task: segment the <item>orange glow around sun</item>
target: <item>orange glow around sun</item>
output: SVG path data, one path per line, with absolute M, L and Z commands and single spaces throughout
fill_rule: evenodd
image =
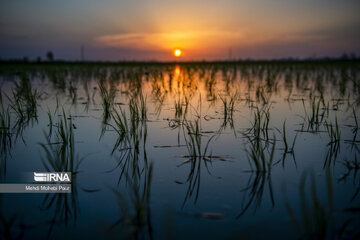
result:
M 176 49 L 174 50 L 174 54 L 176 57 L 180 57 L 182 53 L 183 52 L 179 49 Z

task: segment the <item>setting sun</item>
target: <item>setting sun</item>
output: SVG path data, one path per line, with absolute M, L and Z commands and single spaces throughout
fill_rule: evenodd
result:
M 176 57 L 180 57 L 182 53 L 183 52 L 179 49 L 176 49 L 174 50 L 174 54 Z

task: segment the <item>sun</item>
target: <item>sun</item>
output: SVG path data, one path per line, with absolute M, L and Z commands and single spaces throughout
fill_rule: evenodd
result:
M 179 49 L 175 49 L 174 52 L 174 56 L 179 57 L 182 55 L 182 51 Z

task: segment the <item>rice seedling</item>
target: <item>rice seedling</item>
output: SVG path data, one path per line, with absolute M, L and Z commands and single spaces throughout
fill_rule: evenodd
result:
M 295 169 L 287 166 L 282 169 L 275 169 L 276 164 L 290 155 L 300 157 L 301 163 L 300 168 L 310 164 L 320 176 L 324 170 L 318 168 L 319 159 L 304 161 L 307 156 L 321 156 L 321 137 L 326 136 L 325 144 L 329 143 L 325 166 L 340 161 L 343 165 L 336 169 L 336 177 L 344 168 L 345 174 L 358 175 L 359 164 L 357 155 L 349 157 L 358 147 L 357 131 L 358 125 L 356 105 L 359 101 L 358 75 L 349 72 L 358 72 L 358 64 L 352 67 L 341 67 L 336 61 L 329 64 L 303 61 L 299 62 L 278 62 L 204 63 L 181 63 L 181 72 L 176 76 L 175 63 L 92 63 L 70 64 L 66 63 L 22 66 L 14 65 L 0 66 L 0 79 L 7 79 L 3 72 L 17 71 L 16 75 L 0 83 L 6 88 L 4 101 L 0 100 L 6 106 L 1 113 L 0 126 L 7 124 L 8 114 L 10 119 L 9 127 L 1 128 L 1 144 L 12 145 L 11 152 L 16 149 L 16 158 L 29 149 L 29 158 L 36 164 L 36 151 L 32 151 L 34 145 L 2 140 L 23 134 L 20 126 L 24 126 L 39 113 L 39 124 L 48 123 L 44 128 L 46 141 L 40 147 L 45 168 L 51 171 L 72 171 L 79 172 L 81 159 L 72 153 L 75 143 L 74 135 L 77 131 L 71 122 L 75 116 L 64 116 L 65 111 L 90 117 L 91 121 L 79 120 L 79 128 L 85 143 L 93 147 L 93 137 L 100 122 L 97 113 L 103 114 L 101 140 L 98 144 L 99 159 L 114 158 L 116 163 L 106 161 L 92 162 L 86 167 L 99 173 L 102 167 L 113 168 L 119 178 L 114 184 L 120 211 L 117 221 L 111 226 L 112 230 L 124 231 L 124 238 L 151 238 L 152 228 L 151 220 L 156 221 L 153 238 L 158 236 L 158 218 L 150 218 L 150 203 L 167 196 L 162 193 L 171 180 L 175 180 L 176 185 L 170 186 L 171 193 L 184 191 L 181 216 L 220 220 L 235 213 L 237 218 L 253 212 L 255 221 L 264 214 L 262 206 L 274 206 L 279 194 L 279 181 L 283 176 L 288 181 L 297 183 Z M 55 215 L 50 215 L 50 239 L 57 231 L 57 224 L 64 225 L 87 218 L 79 215 L 77 200 L 69 197 L 48 195 L 41 208 Z M 245 165 L 237 160 L 245 154 L 249 164 L 244 186 L 240 188 L 241 205 L 237 206 L 231 201 L 224 201 L 224 212 L 203 213 L 201 209 L 235 193 L 228 187 L 234 179 L 242 179 L 244 174 L 235 171 Z M 297 212 L 303 212 L 301 207 L 295 206 L 294 211 L 302 236 L 308 237 L 317 236 L 317 225 L 324 226 L 320 208 L 302 214 L 311 217 L 303 217 Z M 318 133 L 328 131 L 324 134 L 304 134 L 304 141 L 298 142 L 298 131 L 290 130 L 289 125 L 294 126 L 291 115 L 301 112 L 301 100 L 305 111 L 300 132 Z M 353 108 L 354 121 L 348 129 L 342 129 L 344 118 L 338 119 L 331 124 L 327 118 L 336 111 L 346 113 Z M 236 147 L 240 139 L 222 130 L 229 126 L 237 133 L 241 132 L 245 139 L 245 153 Z M 351 196 L 358 186 L 345 181 L 341 187 L 341 193 Z M 150 199 L 151 172 L 156 173 L 157 199 Z M 306 182 L 305 186 L 307 205 L 315 209 L 316 202 Z M 49 92 L 45 103 L 33 87 L 34 83 Z M 148 162 L 151 156 L 160 159 L 160 171 L 156 171 Z M 35 124 L 25 139 L 34 138 L 39 126 Z M 20 159 L 10 165 L 20 170 L 31 163 L 21 164 Z M 211 197 L 208 186 L 204 186 L 205 177 L 208 185 L 214 183 L 215 198 Z M 153 148 L 145 150 L 149 139 L 147 127 L 151 127 L 151 143 Z M 90 202 L 85 197 L 79 199 L 87 211 Z M 220 162 L 225 162 L 229 158 L 236 159 L 226 166 L 214 166 Z M 214 144 L 216 138 L 215 149 L 226 155 L 213 155 L 211 149 Z M 351 148 L 346 145 L 340 153 L 340 140 L 352 144 Z M 312 218 L 313 229 L 304 227 L 304 222 Z M 70 103 L 81 100 L 85 110 Z M 176 181 L 173 177 L 185 172 L 182 181 Z M 113 174 L 103 174 L 98 180 L 112 178 Z M 353 203 L 346 211 L 355 206 L 358 195 L 355 191 Z M 284 213 L 283 205 L 278 205 L 275 213 Z M 348 82 L 338 79 L 342 74 L 354 82 Z M 57 110 L 63 104 L 65 109 L 58 118 Z M 281 124 L 272 121 L 284 117 L 288 119 Z M 75 90 L 80 80 L 85 89 Z M 169 172 L 163 176 L 164 166 L 170 167 Z M 280 126 L 275 136 L 273 124 Z M 184 158 L 179 162 L 173 162 L 175 157 Z M 24 96 L 24 92 L 32 92 L 30 97 Z M 99 96 L 101 108 L 95 103 Z M 80 151 L 92 151 L 84 146 Z M 235 230 L 229 225 L 229 235 Z M 248 124 L 243 122 L 248 116 L 250 120 Z M 311 151 L 307 151 L 307 144 L 311 144 Z M 294 196 L 290 199 L 295 203 L 298 199 Z M 348 84 L 353 84 L 353 89 L 348 89 Z M 340 206 L 346 201 L 339 199 Z M 199 209 L 200 213 L 188 212 Z M 177 200 L 170 198 L 170 204 Z M 271 101 L 272 96 L 276 97 L 276 101 Z M 237 105 L 241 100 L 245 105 Z M 102 206 L 105 210 L 112 206 Z M 11 208 L 16 203 L 9 203 Z M 77 173 L 77 184 L 80 179 Z M 198 205 L 195 209 L 192 202 Z M 197 107 L 191 103 L 199 103 Z M 221 196 L 217 194 L 220 188 Z M 290 227 L 285 223 L 284 228 Z
M 77 176 L 79 172 L 79 167 L 84 158 L 79 158 L 79 156 L 75 154 L 75 145 L 72 119 L 68 120 L 63 109 L 63 114 L 58 120 L 57 124 L 55 127 L 54 135 L 50 134 L 45 134 L 46 143 L 39 143 L 44 153 L 45 157 L 41 158 L 44 167 L 47 172 L 71 172 L 72 176 L 71 182 L 72 192 L 71 194 L 53 194 L 47 193 L 45 196 L 41 205 L 43 210 L 48 210 L 54 207 L 54 214 L 49 223 L 50 224 L 48 233 L 48 237 L 50 237 L 55 226 L 59 224 L 63 224 L 67 225 L 71 218 L 75 225 L 79 211 L 77 195 Z
M 144 169 L 147 165 L 146 149 L 145 148 L 147 136 L 147 126 L 145 121 L 141 121 L 140 116 L 144 116 L 146 120 L 146 114 L 144 115 L 139 113 L 139 109 L 137 104 L 132 102 L 133 106 L 129 106 L 129 120 L 125 111 L 119 106 L 119 113 L 117 110 L 113 110 L 112 117 L 114 124 L 108 124 L 117 134 L 117 139 L 115 143 L 111 154 L 114 154 L 117 149 L 120 153 L 118 164 L 116 167 L 122 166 L 121 175 L 120 173 L 118 184 L 125 173 L 128 174 L 131 170 L 131 176 L 136 175 L 140 175 L 141 169 L 141 165 L 139 157 L 141 145 L 143 150 Z
M 131 131 L 131 126 L 129 126 L 129 125 L 125 111 L 120 106 L 119 108 L 120 114 L 119 112 L 115 110 L 112 114 L 112 118 L 114 121 L 115 125 L 110 125 L 118 134 L 118 138 L 116 143 L 114 146 L 112 153 L 118 148 L 120 147 L 120 150 L 128 148 L 131 144 L 131 140 L 130 133 L 135 131 Z
M 11 124 L 11 119 L 10 114 L 8 109 L 5 110 L 1 102 L 0 117 L 0 138 L 1 142 L 0 149 L 0 182 L 4 181 L 6 177 L 7 168 L 7 164 L 6 164 L 9 153 L 10 155 L 10 150 L 12 147 L 12 143 Z
M 107 123 L 110 116 L 110 113 L 112 109 L 113 104 L 116 94 L 114 86 L 110 86 L 109 91 L 105 85 L 105 82 L 101 81 L 100 80 L 98 84 L 100 91 L 100 93 L 102 98 L 103 114 L 103 123 Z
M 328 124 L 326 121 L 325 123 L 328 134 L 330 138 L 330 142 L 327 144 L 340 144 L 341 134 L 341 132 L 338 124 L 337 117 L 335 120 L 335 128 L 332 124 Z
M 69 90 L 69 96 L 72 102 L 72 104 L 76 104 L 77 100 L 77 90 L 76 86 L 73 86 L 73 81 L 70 81 L 69 87 L 68 92 Z
M 9 148 L 11 148 L 11 141 L 11 118 L 10 114 L 9 109 L 4 109 L 3 105 L 1 105 L 0 114 L 0 130 L 1 146 L 0 151 L 1 149 L 0 155 L 8 154 L 7 153 Z
M 257 172 L 266 172 L 270 173 L 273 163 L 275 153 L 276 139 L 274 134 L 274 139 L 270 150 L 268 149 L 268 145 L 263 146 L 263 145 L 262 141 L 253 141 L 253 140 L 249 138 L 250 148 L 246 150 L 249 163 L 252 171 Z
M 202 136 L 200 127 L 200 123 L 199 119 L 196 119 L 193 123 L 189 121 L 185 121 L 185 127 L 187 131 L 184 134 L 187 147 L 189 155 L 190 156 L 194 159 L 198 158 L 203 159 L 211 158 L 211 154 L 210 156 L 205 155 L 207 154 L 207 150 L 210 143 L 215 136 L 210 137 L 206 144 L 204 149 L 202 151 Z
M 179 101 L 175 101 L 174 106 L 175 104 L 175 117 L 176 119 L 180 119 L 182 117 L 183 113 L 182 101 L 181 103 L 180 99 Z
M 190 158 L 183 163 L 189 163 L 191 164 L 189 173 L 186 181 L 188 184 L 188 188 L 182 205 L 182 209 L 184 207 L 188 199 L 192 196 L 195 190 L 195 197 L 194 202 L 196 203 L 198 199 L 199 195 L 200 186 L 201 178 L 201 166 L 203 162 L 208 172 L 209 172 L 207 162 L 211 162 L 213 158 L 211 153 L 207 155 L 209 145 L 215 136 L 215 135 L 211 136 L 204 147 L 202 145 L 202 137 L 200 125 L 200 119 L 195 119 L 194 123 L 187 120 L 184 121 L 184 129 L 183 127 L 184 138 L 188 152 L 188 155 L 183 157 Z M 175 181 L 179 184 L 183 184 L 183 182 Z M 178 165 L 180 166 L 184 164 Z
M 284 154 L 294 154 L 294 149 L 296 141 L 298 134 L 297 132 L 296 134 L 290 147 L 287 139 L 286 130 L 286 121 L 284 121 L 283 125 L 283 129 L 282 136 L 284 144 Z
M 322 98 L 319 98 L 317 102 L 315 97 L 313 97 L 311 101 L 311 116 L 308 116 L 307 119 L 307 129 L 312 131 L 313 132 L 318 132 L 319 128 L 323 121 L 325 113 L 325 111 L 320 112 L 321 109 L 320 106 L 323 102 Z
M 31 87 L 31 83 L 28 77 L 22 76 L 19 83 L 15 83 L 15 87 L 12 91 L 12 96 L 5 94 L 9 103 L 8 105 L 10 110 L 12 110 L 16 117 L 12 127 L 15 131 L 15 139 L 23 135 L 23 132 L 27 126 L 35 120 L 37 123 L 37 105 L 38 105 L 37 101 L 40 96 L 37 90 Z
M 257 102 L 262 102 L 263 105 L 265 105 L 269 103 L 270 99 L 270 95 L 266 93 L 264 88 L 262 87 L 258 87 L 256 91 L 256 96 Z
M 25 111 L 28 118 L 28 119 L 32 117 L 36 117 L 37 109 L 37 99 L 39 98 L 39 94 L 37 90 L 32 88 L 31 85 L 30 81 L 27 77 L 23 77 L 20 84 L 15 83 L 16 87 L 15 86 L 15 91 L 13 92 L 14 100 L 15 100 L 17 105 L 19 105 L 19 101 L 22 106 L 25 106 Z
M 350 170 L 356 170 L 356 171 L 360 169 L 360 163 L 357 158 L 357 156 L 355 153 L 354 160 L 352 161 L 344 160 L 344 163 L 343 164 Z
M 221 130 L 226 128 L 226 127 L 229 122 L 232 129 L 234 128 L 234 124 L 233 117 L 235 109 L 234 104 L 235 106 L 235 101 L 237 100 L 238 94 L 236 91 L 234 94 L 230 95 L 229 99 L 226 97 L 222 97 L 220 94 L 219 96 L 222 102 L 223 106 L 223 123 L 221 127 Z
M 326 167 L 326 180 L 327 198 L 328 204 L 326 205 L 320 201 L 319 196 L 316 185 L 315 177 L 312 171 L 310 178 L 310 188 L 308 192 L 307 190 L 306 181 L 308 177 L 307 172 L 303 173 L 301 177 L 299 190 L 300 194 L 300 208 L 301 214 L 298 218 L 289 203 L 286 204 L 287 211 L 297 230 L 299 234 L 300 238 L 306 238 L 326 239 L 334 234 L 334 193 L 332 180 L 330 167 Z
M 352 176 L 352 182 L 355 189 L 350 201 L 351 202 L 352 202 L 359 196 L 360 190 L 360 182 L 358 181 L 359 175 L 358 173 L 360 169 L 360 163 L 358 159 L 358 154 L 360 151 L 360 149 L 357 149 L 357 153 L 356 151 L 353 158 L 352 156 L 350 160 L 346 159 L 342 162 L 346 169 L 346 173 L 345 173 L 339 178 L 339 182 L 346 183 L 346 182 L 350 175 Z
M 113 230 L 118 227 L 121 232 L 120 236 L 122 236 L 127 239 L 153 239 L 153 233 L 151 219 L 150 202 L 153 166 L 151 163 L 144 177 L 142 183 L 140 178 L 136 176 L 132 176 L 126 175 L 127 181 L 130 187 L 127 194 L 124 194 L 116 189 L 112 189 L 117 199 L 118 205 L 120 212 L 120 218 L 114 223 L 110 226 L 110 230 Z
M 272 184 L 271 179 L 271 174 L 268 174 L 264 172 L 256 172 L 251 174 L 245 188 L 241 190 L 244 194 L 243 199 L 243 206 L 241 212 L 237 215 L 237 219 L 244 215 L 253 204 L 254 206 L 254 214 L 258 208 L 261 204 L 263 197 L 264 191 L 266 187 L 266 185 L 268 186 L 269 194 L 271 201 L 272 207 L 274 207 L 275 203 Z
M 257 112 L 254 112 L 254 121 L 252 124 L 251 128 L 244 132 L 245 137 L 250 138 L 253 140 L 260 141 L 269 141 L 269 133 L 270 127 L 269 129 L 270 117 L 270 106 L 266 108 L 261 110 L 257 107 L 255 108 Z
M 234 106 L 235 102 L 236 94 L 235 94 L 231 96 L 229 102 L 227 98 L 223 97 L 220 94 L 219 96 L 223 104 L 223 110 L 224 120 L 227 120 L 228 118 L 232 119 L 234 110 Z
M 72 120 L 67 120 L 66 114 L 63 109 L 63 115 L 59 119 L 56 125 L 54 125 L 55 131 L 49 131 L 49 133 L 45 135 L 46 143 L 38 143 L 45 152 L 46 159 L 42 158 L 44 166 L 47 171 L 64 172 L 71 172 L 75 174 L 77 173 L 77 170 L 82 160 L 75 156 L 75 147 L 73 127 Z
M 132 96 L 129 102 L 130 119 L 133 121 L 146 121 L 147 119 L 147 112 L 146 97 L 145 99 L 141 91 L 137 94 Z

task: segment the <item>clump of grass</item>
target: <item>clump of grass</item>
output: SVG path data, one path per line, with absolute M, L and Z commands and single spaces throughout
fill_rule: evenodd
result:
M 331 173 L 329 166 L 326 170 L 326 179 L 328 207 L 325 206 L 325 204 L 321 203 L 319 198 L 314 174 L 310 174 L 310 195 L 306 188 L 306 183 L 307 175 L 305 172 L 302 176 L 300 182 L 300 206 L 301 216 L 298 218 L 291 207 L 287 202 L 286 207 L 289 215 L 300 235 L 300 238 L 305 239 L 311 238 L 312 239 L 327 239 L 327 236 L 331 236 L 333 233 L 331 228 L 334 215 L 334 197 Z
M 195 190 L 195 197 L 194 202 L 196 203 L 198 199 L 200 186 L 201 168 L 202 164 L 204 163 L 207 170 L 209 173 L 207 162 L 212 162 L 212 153 L 208 154 L 208 148 L 210 143 L 215 136 L 215 135 L 211 136 L 208 140 L 205 146 L 203 148 L 202 141 L 202 137 L 205 137 L 201 133 L 200 119 L 198 118 L 192 122 L 187 120 L 184 121 L 184 129 L 183 127 L 185 141 L 188 152 L 188 155 L 183 157 L 190 158 L 183 163 L 189 163 L 191 164 L 189 173 L 186 182 L 188 182 L 188 189 L 185 197 L 183 203 L 182 207 L 184 207 L 187 200 L 192 196 Z M 180 181 L 176 183 L 182 184 Z M 180 166 L 184 164 L 178 165 Z
M 47 142 L 39 144 L 44 152 L 45 157 L 41 158 L 44 168 L 49 172 L 71 172 L 72 176 L 71 186 L 72 190 L 72 194 L 46 194 L 42 203 L 43 208 L 47 210 L 54 206 L 55 210 L 50 223 L 48 235 L 49 238 L 54 228 L 57 224 L 67 224 L 72 219 L 75 224 L 79 212 L 77 194 L 77 190 L 76 177 L 79 172 L 79 167 L 84 158 L 79 158 L 79 156 L 75 154 L 75 145 L 72 119 L 68 120 L 63 109 L 63 113 L 54 127 L 54 131 L 44 135 Z M 52 119 L 49 123 L 52 124 Z
M 345 138 L 344 142 L 350 144 L 351 144 L 351 148 L 352 150 L 355 146 L 355 148 L 359 148 L 355 145 L 359 143 L 360 143 L 360 142 L 357 138 L 359 129 L 358 124 L 357 118 L 355 110 L 355 108 L 353 108 L 353 115 L 355 123 L 355 125 L 345 125 L 352 128 L 352 130 L 353 136 L 351 140 L 346 140 Z
M 271 174 L 263 172 L 257 172 L 255 173 L 251 173 L 247 185 L 243 190 L 242 188 L 242 192 L 244 192 L 243 203 L 244 201 L 243 207 L 241 211 L 236 218 L 239 218 L 246 213 L 249 208 L 253 205 L 254 205 L 254 213 L 255 213 L 257 209 L 261 204 L 264 192 L 265 192 L 266 185 L 268 185 L 269 195 L 271 200 L 272 206 L 273 208 L 275 204 L 273 193 L 271 178 Z M 248 199 L 247 201 L 245 200 Z
M 235 109 L 235 107 L 234 106 L 238 95 L 236 91 L 234 94 L 230 95 L 230 97 L 229 98 L 225 97 L 222 97 L 220 94 L 219 96 L 221 100 L 223 107 L 223 120 L 224 120 L 221 128 L 225 128 L 229 122 L 232 129 L 234 125 L 233 117 Z
M 9 148 L 11 148 L 11 130 L 10 132 L 11 126 L 11 120 L 10 116 L 9 109 L 4 109 L 3 105 L 1 105 L 0 120 L 0 130 L 1 146 L 1 150 L 0 155 L 3 155 L 7 153 Z
M 104 112 L 103 115 L 103 123 L 107 123 L 110 116 L 110 114 L 114 101 L 116 94 L 116 90 L 114 86 L 110 86 L 109 89 L 109 91 L 105 85 L 105 82 L 101 81 L 100 80 L 98 84 L 100 91 L 100 92 L 102 99 L 102 104 Z
M 147 110 L 146 99 L 143 95 L 141 91 L 140 92 L 132 96 L 129 102 L 129 108 L 131 119 L 133 119 L 135 121 L 146 121 L 147 119 Z
M 311 97 L 310 103 L 311 107 L 311 114 L 309 117 L 308 114 L 307 115 L 305 104 L 303 99 L 303 104 L 305 111 L 305 115 L 304 119 L 306 123 L 307 127 L 307 131 L 310 131 L 315 133 L 318 132 L 320 127 L 323 122 L 325 114 L 325 110 L 320 107 L 323 106 L 326 108 L 326 105 L 324 104 L 324 100 L 321 96 L 317 102 L 315 97 Z M 322 111 L 319 110 L 323 109 L 322 110 Z
M 250 164 L 252 171 L 259 172 L 271 172 L 271 170 L 273 163 L 275 153 L 276 139 L 274 135 L 274 140 L 272 146 L 270 150 L 268 149 L 268 145 L 263 146 L 263 145 L 262 141 L 253 141 L 249 138 L 250 145 L 250 149 L 246 150 L 248 154 L 248 160 Z
M 13 93 L 14 101 L 15 101 L 17 105 L 21 105 L 22 106 L 16 108 L 18 108 L 23 107 L 24 111 L 28 117 L 29 118 L 36 116 L 37 110 L 37 100 L 40 96 L 36 89 L 33 89 L 31 85 L 30 79 L 26 76 L 22 76 L 20 82 L 21 83 L 15 83 L 15 89 Z
M 295 164 L 296 167 L 297 165 L 295 158 L 295 146 L 298 134 L 297 132 L 296 134 L 291 145 L 290 147 L 290 145 L 287 138 L 286 129 L 286 119 L 283 124 L 283 128 L 282 132 L 278 129 L 276 128 L 281 134 L 284 144 L 284 146 L 283 151 L 284 149 L 282 161 L 283 167 L 285 166 L 285 160 L 287 156 L 287 154 L 291 154 Z
M 357 158 L 357 157 L 356 153 L 353 161 L 346 160 L 345 159 L 343 164 L 350 170 L 360 170 L 360 163 Z
M 37 118 L 37 99 L 39 96 L 36 89 L 34 90 L 30 89 L 28 90 L 30 91 L 23 95 L 21 95 L 18 93 L 13 91 L 12 97 L 8 96 L 7 97 L 9 101 L 9 105 L 11 109 L 16 113 L 18 125 L 25 122 L 29 122 L 32 118 Z
M 287 153 L 294 154 L 294 149 L 297 137 L 298 134 L 296 134 L 290 147 L 289 145 L 286 134 L 286 121 L 284 121 L 283 125 L 283 129 L 282 136 L 284 144 L 284 153 L 287 154 Z
M 341 133 L 340 128 L 338 124 L 337 117 L 335 120 L 335 126 L 332 124 L 328 124 L 325 120 L 325 124 L 327 131 L 328 135 L 330 139 L 329 143 L 327 144 L 329 148 L 328 150 L 324 164 L 324 167 L 332 162 L 335 164 L 335 161 L 338 155 L 340 148 Z
M 353 176 L 353 180 L 352 182 L 357 185 L 356 188 L 356 189 L 351 199 L 351 201 L 354 201 L 359 194 L 360 192 L 360 188 L 358 184 L 357 183 L 358 173 L 360 169 L 360 163 L 357 156 L 357 153 L 355 153 L 353 158 L 350 160 L 345 159 L 342 163 L 345 166 L 347 170 L 347 172 L 343 174 L 343 176 L 338 180 L 341 181 L 346 182 L 346 180 L 350 175 Z
M 1 182 L 5 179 L 6 175 L 6 163 L 10 150 L 12 146 L 12 137 L 10 127 L 11 129 L 11 121 L 10 114 L 8 109 L 5 110 L 1 102 L 0 117 L 0 182 Z
M 183 112 L 182 103 L 181 101 L 175 101 L 174 106 L 175 104 L 175 118 L 179 118 L 181 117 Z
M 68 92 L 69 90 L 69 95 L 71 99 L 73 104 L 75 104 L 77 100 L 77 89 L 74 85 L 73 87 L 73 83 L 71 80 L 69 86 Z
M 180 99 L 177 102 L 176 100 L 174 104 L 175 110 L 175 119 L 180 121 L 185 118 L 186 115 L 188 110 L 188 101 L 185 101 L 185 107 L 183 103 Z
M 140 183 L 141 179 L 137 177 L 130 177 L 129 175 L 125 175 L 130 186 L 128 194 L 124 194 L 117 190 L 113 188 L 113 192 L 117 198 L 118 204 L 120 211 L 120 218 L 114 223 L 110 226 L 110 230 L 115 228 L 121 226 L 122 231 L 124 239 L 152 239 L 153 237 L 151 220 L 150 213 L 150 199 L 152 178 L 153 166 L 151 163 L 144 179 L 142 187 Z
M 270 117 L 270 109 L 269 111 L 270 105 L 269 107 L 261 110 L 257 107 L 256 106 L 256 111 L 254 114 L 254 121 L 251 128 L 247 130 L 244 134 L 247 137 L 249 137 L 254 140 L 259 141 L 263 140 L 268 141 L 269 139 L 269 133 L 270 127 L 269 129 Z
M 175 100 L 174 105 L 175 111 L 175 115 L 174 119 L 168 119 L 169 124 L 168 124 L 170 128 L 174 129 L 177 128 L 183 124 L 186 119 L 189 107 L 189 98 L 190 97 L 186 96 L 184 97 L 184 101 L 181 99 Z
M 258 102 L 262 101 L 263 105 L 265 105 L 269 103 L 270 96 L 266 94 L 265 89 L 262 87 L 258 87 L 256 91 L 256 98 Z
M 338 123 L 337 118 L 335 120 L 335 128 L 332 124 L 328 124 L 326 121 L 325 123 L 328 134 L 330 138 L 330 143 L 329 141 L 328 145 L 336 145 L 336 146 L 340 145 L 341 133 Z
M 130 134 L 132 131 L 130 126 L 129 126 L 125 110 L 119 107 L 120 114 L 119 112 L 115 110 L 112 114 L 112 118 L 114 121 L 115 125 L 109 125 L 113 127 L 113 128 L 118 134 L 118 138 L 116 143 L 114 146 L 112 153 L 121 145 L 120 149 L 130 148 L 131 142 Z
M 227 120 L 228 118 L 232 119 L 233 118 L 234 106 L 237 95 L 236 93 L 232 95 L 231 94 L 230 99 L 223 97 L 220 94 L 219 96 L 223 104 L 223 110 L 224 120 Z
M 107 124 L 114 129 L 118 136 L 113 148 L 112 153 L 113 155 L 116 149 L 120 152 L 119 162 L 118 166 L 122 166 L 122 170 L 119 178 L 119 182 L 124 174 L 129 172 L 130 169 L 132 172 L 132 176 L 136 175 L 140 175 L 140 171 L 141 172 L 139 159 L 140 151 L 141 146 L 143 146 L 144 154 L 144 159 L 145 165 L 147 162 L 146 152 L 145 148 L 147 137 L 147 126 L 146 121 L 142 121 L 142 117 L 146 118 L 146 111 L 138 111 L 141 110 L 136 103 L 130 103 L 129 106 L 129 119 L 124 109 L 119 106 L 119 112 L 115 108 L 112 114 L 112 118 L 115 124 Z M 142 104 L 146 110 L 145 100 Z
M 42 148 L 45 152 L 46 158 L 46 162 L 44 158 L 43 160 L 44 165 L 47 171 L 52 170 L 56 172 L 68 172 L 77 173 L 77 168 L 81 162 L 76 158 L 75 153 L 73 126 L 71 118 L 68 120 L 63 109 L 63 113 L 56 125 L 53 126 L 55 131 L 49 130 L 49 134 L 45 134 L 46 140 L 46 144 L 42 143 L 39 143 Z M 52 120 L 50 122 L 52 125 Z
M 186 144 L 189 154 L 189 156 L 193 159 L 199 158 L 201 159 L 205 159 L 207 160 L 206 156 L 208 147 L 211 141 L 214 137 L 214 136 L 210 137 L 205 146 L 204 150 L 202 150 L 202 137 L 199 118 L 194 121 L 195 122 L 185 121 L 185 126 L 187 131 L 185 137 Z

